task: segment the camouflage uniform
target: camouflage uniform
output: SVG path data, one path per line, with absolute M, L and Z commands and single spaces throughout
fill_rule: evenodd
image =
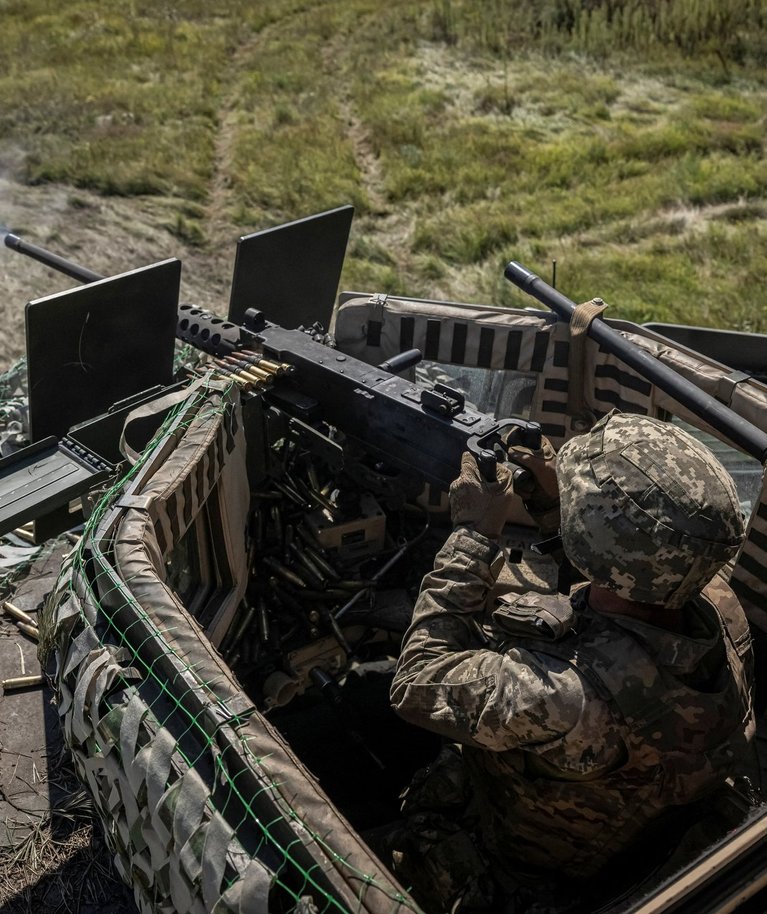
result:
M 448 539 L 423 583 L 392 686 L 392 707 L 406 719 L 462 744 L 462 758 L 472 789 L 468 821 L 476 824 L 482 850 L 490 857 L 493 873 L 507 889 L 546 871 L 580 881 L 597 874 L 620 851 L 631 846 L 649 822 L 716 789 L 731 774 L 751 770 L 754 724 L 750 695 L 750 636 L 741 606 L 723 579 L 717 576 L 700 592 L 692 594 L 689 584 L 701 572 L 693 557 L 691 573 L 673 563 L 661 584 L 669 592 L 668 605 L 680 605 L 674 588 L 681 587 L 685 618 L 684 634 L 622 616 L 598 614 L 588 606 L 588 586 L 576 591 L 572 598 L 531 594 L 502 603 L 493 614 L 492 647 L 481 647 L 475 632 L 503 560 L 495 541 L 460 526 Z M 656 543 L 666 534 L 687 546 L 691 535 L 669 525 L 668 531 L 655 530 Z M 439 902 L 445 908 L 457 887 L 455 873 L 448 875 Z M 574 439 L 573 449 L 587 447 L 596 455 L 600 428 L 593 437 Z M 730 551 L 738 533 L 725 527 L 722 534 Z M 695 483 L 689 478 L 676 494 L 682 502 Z M 598 510 L 606 505 L 591 497 Z

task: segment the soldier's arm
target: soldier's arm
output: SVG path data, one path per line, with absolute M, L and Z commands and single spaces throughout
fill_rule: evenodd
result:
M 544 666 L 532 653 L 517 650 L 505 655 L 479 646 L 475 621 L 482 613 L 489 588 L 495 583 L 502 562 L 497 544 L 474 531 L 459 526 L 436 557 L 434 570 L 424 578 L 411 625 L 405 636 L 391 692 L 392 705 L 399 715 L 411 722 L 458 741 L 497 751 L 522 745 L 547 742 L 568 733 L 579 720 L 586 703 L 583 683 L 575 670 L 563 662 L 548 658 Z

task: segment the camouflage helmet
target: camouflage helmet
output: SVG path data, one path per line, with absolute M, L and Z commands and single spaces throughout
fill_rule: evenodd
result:
M 689 434 L 663 421 L 613 411 L 598 422 L 589 433 L 573 438 L 559 450 L 557 465 L 561 502 L 561 530 L 564 550 L 572 564 L 590 581 L 630 600 L 676 608 L 695 596 L 727 561 L 735 556 L 744 538 L 744 523 L 732 478 L 712 454 Z

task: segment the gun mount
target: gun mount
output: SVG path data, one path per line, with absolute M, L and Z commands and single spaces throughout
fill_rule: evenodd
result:
M 380 468 L 407 474 L 414 480 L 406 489 L 429 483 L 445 490 L 457 474 L 463 450 L 473 453 L 485 478 L 494 479 L 496 461 L 503 458 L 502 438 L 511 427 L 522 427 L 524 444 L 534 448 L 540 443 L 540 426 L 515 417 L 498 421 L 466 406 L 464 394 L 441 383 L 427 390 L 396 375 L 421 358 L 416 349 L 379 368 L 336 351 L 319 322 L 306 329 L 287 329 L 269 321 L 262 310 L 247 308 L 241 325 L 189 304 L 178 304 L 181 262 L 170 260 L 108 279 L 9 233 L 5 245 L 84 282 L 85 286 L 27 304 L 27 326 L 31 445 L 0 463 L 0 534 L 29 520 L 50 519 L 40 527 L 46 537 L 62 524 L 71 525 L 70 504 L 115 471 L 123 457 L 118 446 L 123 423 L 131 412 L 176 390 L 172 370 L 175 339 L 192 345 L 211 358 L 204 368 L 239 385 L 245 397 L 262 399 L 272 425 L 276 423 L 273 413 L 300 425 L 311 443 L 342 466 L 368 467 L 368 479 Z M 315 217 L 336 226 L 341 210 Z M 515 480 L 523 488 L 527 474 L 516 469 Z M 349 225 L 341 224 L 344 245 Z M 246 283 L 235 275 L 235 289 Z M 30 473 L 30 460 L 40 469 Z M 263 459 L 259 471 L 269 471 Z

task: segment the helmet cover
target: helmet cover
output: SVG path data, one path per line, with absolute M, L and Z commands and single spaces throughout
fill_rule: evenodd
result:
M 632 601 L 676 607 L 695 596 L 725 563 L 735 556 L 744 538 L 744 523 L 735 486 L 729 474 L 708 449 L 683 430 L 660 420 L 614 411 L 602 418 L 588 433 L 572 438 L 559 450 L 557 465 L 561 504 L 561 531 L 564 550 L 571 563 L 590 581 Z

